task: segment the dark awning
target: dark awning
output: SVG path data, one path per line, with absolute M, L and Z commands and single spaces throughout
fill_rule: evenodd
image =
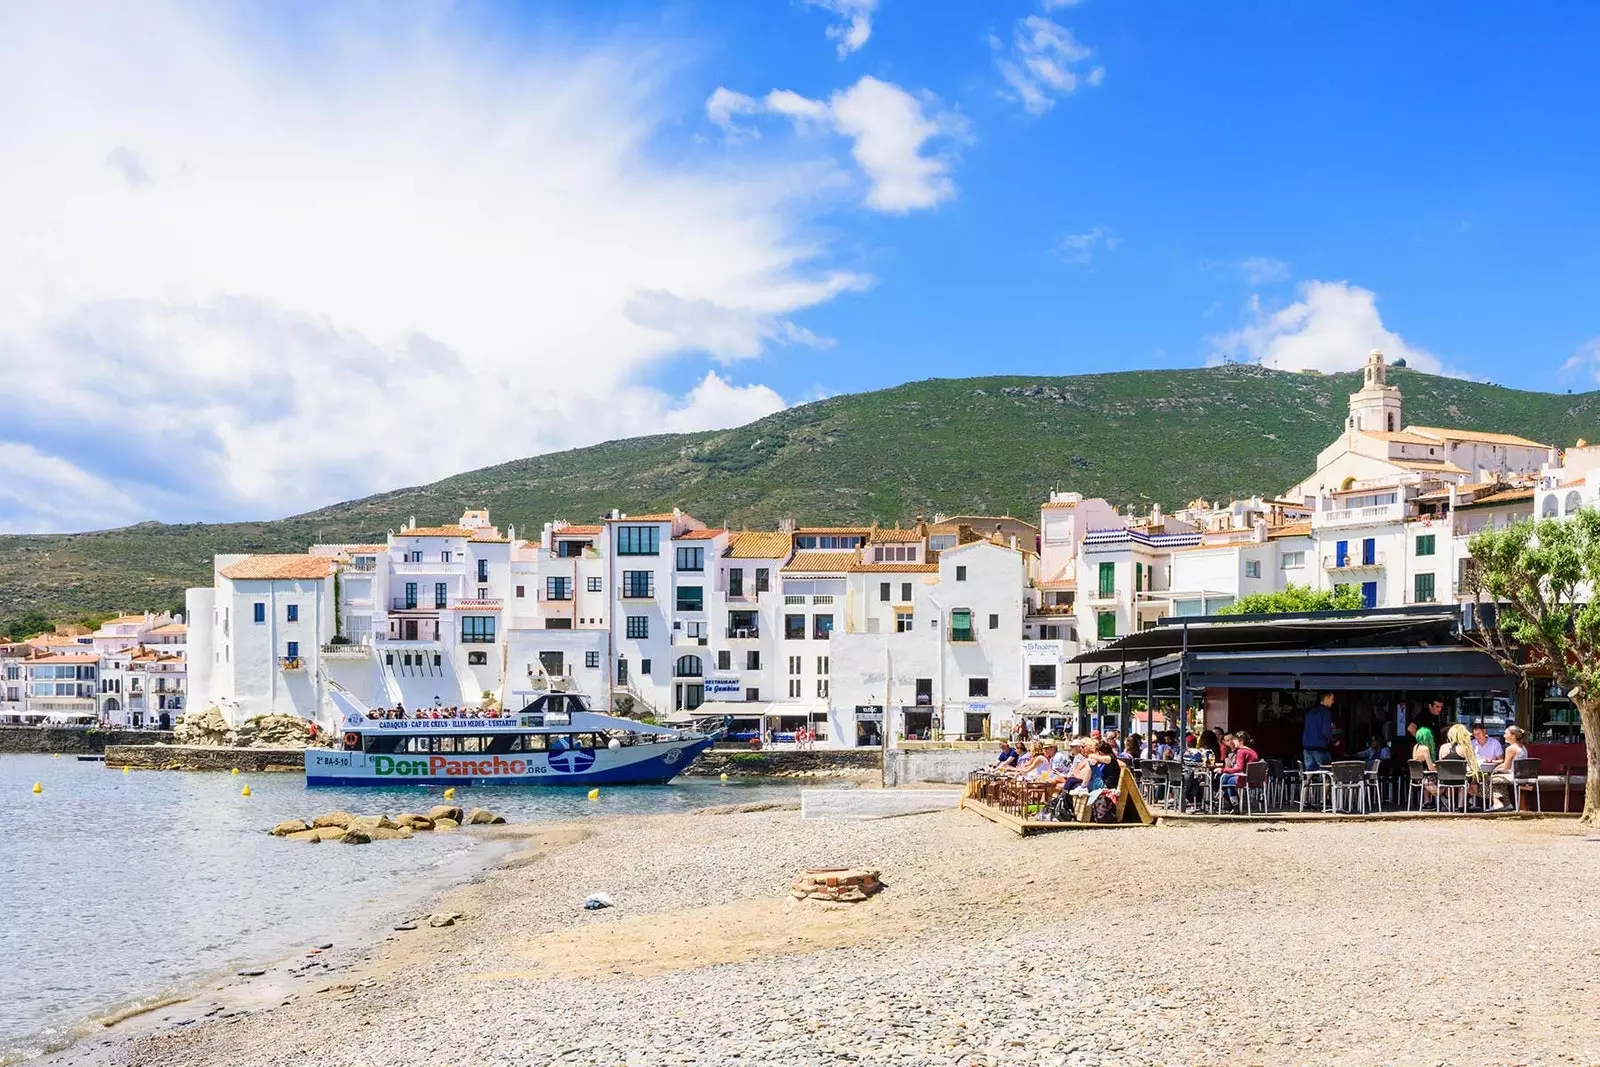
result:
M 1181 670 L 1187 665 L 1185 683 L 1190 692 L 1206 688 L 1338 690 L 1468 692 L 1515 692 L 1517 681 L 1486 654 L 1471 648 L 1400 647 L 1333 650 L 1264 651 L 1228 653 L 1193 653 L 1086 676 L 1079 682 L 1079 692 L 1085 695 L 1117 693 L 1125 686 L 1129 696 L 1143 696 L 1148 689 L 1153 697 L 1175 698 Z
M 1325 613 L 1321 615 L 1240 617 L 1240 621 L 1216 621 L 1214 617 L 1192 622 L 1169 619 L 1155 627 L 1129 635 L 1076 656 L 1070 663 L 1116 663 L 1146 661 L 1187 651 L 1255 651 L 1345 647 L 1460 646 L 1457 615 L 1432 608 L 1425 614 L 1402 610 L 1382 613 Z

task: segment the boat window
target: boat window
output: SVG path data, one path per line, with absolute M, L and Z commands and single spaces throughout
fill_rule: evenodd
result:
M 400 751 L 400 743 L 406 739 L 402 736 L 365 733 L 362 737 L 362 750 L 367 753 L 390 754 Z
M 459 751 L 466 753 L 476 753 L 483 752 L 485 748 L 484 744 L 485 738 L 475 736 L 459 737 Z
M 604 747 L 604 739 L 598 735 L 593 733 L 581 733 L 574 736 L 576 747 L 583 749 L 593 749 L 597 747 Z
M 547 735 L 539 734 L 528 734 L 522 736 L 523 751 L 532 752 L 546 751 Z
M 433 751 L 441 753 L 455 753 L 457 750 L 457 743 L 458 739 L 454 736 L 441 736 L 433 739 L 435 746 Z

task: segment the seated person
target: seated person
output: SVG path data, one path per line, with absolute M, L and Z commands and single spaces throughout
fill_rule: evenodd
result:
M 1029 744 L 1025 756 L 1019 756 L 1016 766 L 1016 772 L 1019 777 L 1027 778 L 1036 774 L 1039 767 L 1048 763 L 1043 754 L 1043 745 L 1036 741 Z
M 1017 754 L 1008 741 L 1001 741 L 997 758 L 995 764 L 1001 767 L 1016 767 Z
M 1137 760 L 1142 758 L 1143 748 L 1143 738 L 1137 733 L 1130 733 L 1122 750 L 1118 753 L 1119 759 L 1130 760 Z
M 1431 734 L 1427 733 L 1426 728 L 1419 729 L 1419 725 L 1414 721 L 1408 724 L 1408 732 L 1412 735 L 1413 745 L 1409 759 L 1423 764 L 1428 774 L 1424 779 L 1422 789 L 1422 804 L 1432 800 L 1437 791 L 1435 781 L 1432 776 L 1437 770 L 1431 743 Z
M 1162 761 L 1174 761 L 1177 757 L 1174 733 L 1167 732 L 1159 735 L 1153 758 Z
M 1500 762 L 1493 767 L 1492 785 L 1494 796 L 1494 810 L 1510 810 L 1519 806 L 1510 778 L 1513 773 L 1515 760 L 1527 758 L 1526 732 L 1517 726 L 1507 726 L 1504 735 L 1504 749 Z
M 1244 779 L 1247 767 L 1261 759 L 1252 746 L 1251 736 L 1242 730 L 1225 737 L 1224 742 L 1230 747 L 1220 780 L 1224 804 L 1224 813 L 1237 813 L 1239 809 L 1237 788 Z
M 1471 727 L 1472 745 L 1481 763 L 1499 763 L 1504 756 L 1504 748 L 1499 740 L 1490 736 L 1485 724 L 1480 722 Z
M 1390 749 L 1387 743 L 1377 735 L 1370 736 L 1368 747 L 1358 753 L 1358 757 L 1362 759 L 1367 763 L 1368 769 L 1373 769 L 1390 758 Z
M 1440 747 L 1439 759 L 1461 760 L 1467 763 L 1469 796 L 1476 797 L 1479 791 L 1478 775 L 1481 767 L 1467 727 L 1459 722 L 1448 727 L 1445 744 Z

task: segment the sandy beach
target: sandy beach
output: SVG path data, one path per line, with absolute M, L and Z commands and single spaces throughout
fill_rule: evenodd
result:
M 508 828 L 520 849 L 507 866 L 444 896 L 404 930 L 323 968 L 316 957 L 286 961 L 205 997 L 144 1015 L 54 1058 L 55 1064 L 260 1067 L 297 1064 L 356 1065 L 1021 1064 L 1421 1063 L 1425 1064 L 1600 1063 L 1600 917 L 1590 899 L 1600 870 L 1600 838 L 1567 821 L 1192 825 L 1020 839 L 962 811 L 866 822 L 802 821 L 797 810 L 713 811 Z M 791 903 L 785 888 L 798 870 L 826 864 L 878 868 L 888 888 L 864 904 Z M 585 896 L 606 891 L 616 907 L 585 912 Z M 461 914 L 453 926 L 430 928 L 427 914 Z

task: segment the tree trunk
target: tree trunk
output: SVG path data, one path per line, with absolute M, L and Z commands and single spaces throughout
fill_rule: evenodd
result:
M 1580 720 L 1585 741 L 1587 760 L 1587 773 L 1581 822 L 1590 826 L 1600 826 L 1600 699 L 1589 699 L 1577 702 Z

